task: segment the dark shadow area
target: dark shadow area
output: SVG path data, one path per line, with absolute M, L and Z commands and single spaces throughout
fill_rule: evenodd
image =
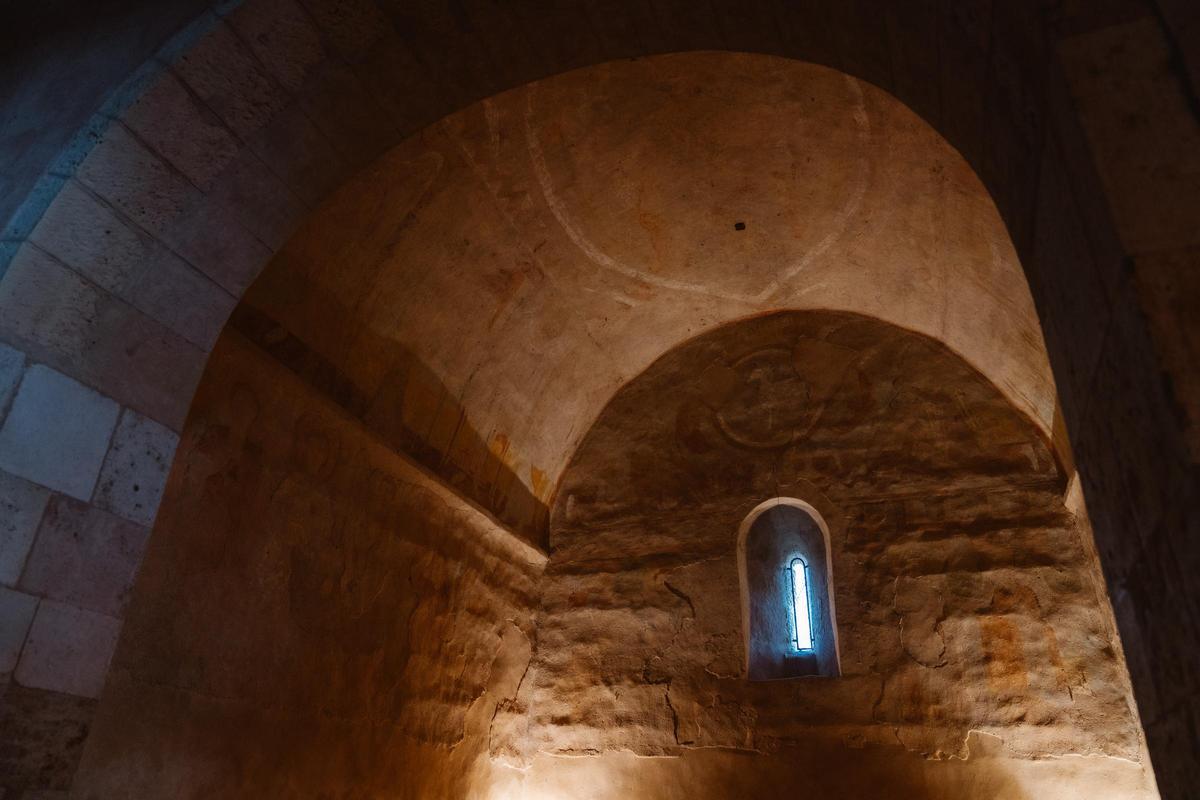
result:
M 495 517 L 524 540 L 545 551 L 548 547 L 548 509 L 504 461 L 474 427 L 457 399 L 446 388 L 438 376 L 403 346 L 351 321 L 357 346 L 371 351 L 383 377 L 371 390 L 359 385 L 297 335 L 247 302 L 237 306 L 228 325 L 366 426 L 386 444 L 409 457 L 438 476 Z
M 72 0 L 55 0 L 47 3 L 7 2 L 0 9 L 0 154 L 0 229 L 4 237 L 25 235 L 29 231 L 9 230 L 8 224 L 27 199 L 30 207 L 22 210 L 39 215 L 45 204 L 38 205 L 35 186 L 75 139 L 89 118 L 101 108 L 123 82 L 169 38 L 212 4 L 203 0 L 105 0 L 83 3 Z M 84 153 L 90 143 L 80 141 Z M 6 260 L 0 257 L 0 275 Z

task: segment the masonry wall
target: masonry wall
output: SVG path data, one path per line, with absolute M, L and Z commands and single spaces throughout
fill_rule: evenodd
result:
M 73 794 L 81 798 L 208 797 L 452 797 L 464 794 L 497 702 L 514 691 L 530 655 L 532 592 L 543 558 L 376 440 L 335 405 L 233 333 L 218 343 L 182 437 L 179 451 Z
M 1200 605 L 1186 577 L 1197 572 L 1197 383 L 1197 199 L 1199 35 L 1187 0 L 1120 0 L 1104 3 L 974 2 L 901 4 L 876 0 L 845 3 L 585 1 L 579 9 L 535 2 L 410 4 L 367 0 L 256 0 L 214 4 L 193 37 L 165 44 L 121 90 L 110 92 L 121 70 L 86 60 L 88 44 L 133 64 L 184 17 L 184 3 L 63 3 L 4 28 L 20 44 L 4 54 L 22 82 L 28 74 L 27 46 L 57 19 L 76 23 L 118 6 L 155 12 L 98 43 L 81 25 L 44 63 L 53 78 L 29 95 L 55 116 L 18 116 L 16 135 L 2 134 L 11 206 L 50 164 L 0 236 L 0 338 L 18 352 L 5 351 L 3 375 L 35 375 L 36 417 L 19 416 L 25 450 L 60 467 L 71 461 L 97 474 L 109 452 L 94 443 L 117 429 L 108 408 L 179 431 L 212 342 L 236 300 L 306 212 L 352 173 L 401 139 L 458 108 L 539 77 L 612 59 L 697 49 L 769 53 L 830 65 L 892 93 L 940 131 L 979 173 L 1001 210 L 1031 284 L 1063 405 L 1058 433 L 1071 433 L 1142 711 L 1166 793 L 1183 798 L 1197 784 L 1195 656 Z M 67 784 L 121 622 L 68 595 L 83 575 L 31 589 L 17 577 L 3 577 L 0 681 L 7 690 L 0 726 L 4 772 L 49 788 Z M 36 542 L 43 501 L 59 489 L 20 469 L 6 485 L 17 535 L 3 540 L 1 557 L 24 564 Z M 87 593 L 118 594 L 140 555 L 123 534 L 86 579 Z M 93 426 L 66 430 L 64 423 L 98 407 Z M 105 504 L 93 502 L 86 514 L 106 525 Z M 78 556 L 93 540 L 81 536 L 65 549 Z M 43 717 L 61 722 L 61 733 L 48 733 Z M 98 108 L 81 130 L 70 128 Z
M 545 765 L 549 755 L 594 757 L 643 786 L 646 797 L 676 796 L 657 782 L 672 773 L 692 797 L 725 796 L 767 786 L 862 796 L 917 797 L 1156 797 L 1139 762 L 1142 749 L 1128 685 L 1082 530 L 1063 504 L 1063 476 L 1042 435 L 988 383 L 937 342 L 865 318 L 827 311 L 759 317 L 701 336 L 663 357 L 610 401 L 565 473 L 552 520 L 552 549 L 538 621 L 538 649 L 505 734 L 492 737 L 497 756 Z M 739 524 L 756 505 L 778 495 L 812 503 L 829 524 L 842 676 L 747 682 L 736 547 Z M 642 774 L 622 762 L 621 751 L 643 756 L 680 756 L 681 762 Z M 1057 768 L 1023 762 L 1068 756 Z M 741 760 L 712 755 L 712 747 L 743 755 Z

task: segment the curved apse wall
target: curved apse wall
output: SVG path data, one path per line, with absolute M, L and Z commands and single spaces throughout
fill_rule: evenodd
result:
M 528 771 L 509 776 L 516 787 L 556 786 L 567 797 L 578 779 L 600 784 L 584 797 L 728 797 L 811 791 L 820 796 L 932 798 L 1119 798 L 1156 796 L 1138 760 L 1139 729 L 1086 539 L 1090 533 L 1063 507 L 1061 473 L 1042 434 L 988 382 L 940 343 L 867 317 L 837 312 L 787 312 L 731 323 L 674 348 L 617 393 L 589 430 L 564 474 L 551 522 L 552 551 L 543 580 L 535 653 L 515 703 L 524 715 L 501 714 L 493 724 L 493 748 Z M 800 498 L 829 524 L 842 676 L 747 681 L 737 547 L 746 514 L 772 496 Z
M 235 312 L 233 326 L 323 384 L 372 427 L 518 529 L 544 537 L 544 512 L 566 460 L 605 400 L 622 384 L 680 340 L 731 319 L 778 308 L 834 308 L 870 314 L 941 339 L 980 369 L 1045 431 L 1053 424 L 1054 388 L 1029 290 L 996 209 L 967 164 L 927 125 L 885 93 L 827 68 L 760 56 L 703 52 L 612 63 L 551 78 L 475 105 L 398 146 L 343 188 L 284 246 Z

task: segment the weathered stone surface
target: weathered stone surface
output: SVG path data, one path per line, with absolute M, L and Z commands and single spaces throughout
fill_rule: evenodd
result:
M 128 287 L 138 268 L 150 255 L 154 248 L 153 238 L 125 222 L 119 214 L 87 190 L 77 181 L 69 181 L 57 195 L 32 233 L 31 238 L 38 246 L 107 291 L 118 294 Z
M 322 120 L 322 130 L 351 172 L 367 165 L 402 138 L 393 121 L 376 99 L 352 70 L 335 60 L 322 62 L 298 97 L 302 107 L 311 118 Z
M 70 787 L 89 730 L 96 700 L 9 684 L 0 696 L 0 786 L 19 798 L 36 797 L 39 791 L 64 791 Z
M 0 584 L 15 586 L 23 568 L 50 495 L 50 490 L 0 470 Z
M 191 93 L 173 71 L 164 71 L 155 82 L 122 117 L 123 123 L 157 154 L 190 180 L 199 190 L 208 191 L 216 178 L 234 159 L 240 148 L 240 143 L 216 115 Z
M 209 198 L 197 201 L 187 217 L 176 220 L 163 235 L 163 240 L 188 261 L 233 296 L 240 297 L 271 256 L 272 250 L 243 226 L 235 209 L 223 207 Z
M 15 668 L 38 602 L 36 597 L 20 592 L 0 587 L 0 674 L 11 673 Z
M 247 47 L 223 20 L 197 42 L 179 61 L 177 72 L 203 103 L 214 112 L 241 141 L 247 140 L 287 104 L 284 90 L 264 72 Z
M 341 158 L 320 129 L 307 115 L 297 102 L 281 112 L 249 142 L 250 149 L 310 208 L 315 207 L 338 186 L 346 170 Z
M 130 217 L 135 223 L 154 234 L 163 234 L 198 198 L 201 191 L 161 158 L 149 150 L 121 125 L 113 125 L 105 131 L 104 136 L 79 167 L 77 177 L 86 186 Z
M 26 242 L 0 283 L 0 335 L 25 350 L 29 360 L 42 362 L 86 384 L 101 388 L 107 396 L 171 426 L 180 426 L 203 363 L 204 351 L 165 325 L 86 280 L 38 248 Z M 154 296 L 155 288 L 139 286 L 133 296 Z M 187 319 L 192 311 L 172 311 L 171 319 Z M 203 308 L 207 300 L 200 296 L 196 308 Z
M 105 293 L 36 247 L 26 244 L 19 251 L 0 281 L 0 328 L 10 342 L 23 344 L 27 342 L 67 358 L 77 355 L 87 347 L 99 309 L 105 300 Z
M 677 754 L 699 746 L 770 753 L 818 743 L 890 743 L 931 759 L 973 759 L 970 734 L 994 736 L 997 756 L 1097 755 L 1093 769 L 1122 777 L 1141 749 L 1127 681 L 1074 520 L 1062 505 L 1062 479 L 1044 437 L 985 380 L 939 344 L 854 315 L 810 312 L 761 317 L 702 336 L 666 355 L 614 397 L 583 441 L 563 479 L 551 524 L 552 552 L 539 617 L 537 650 L 517 703 L 529 717 L 503 717 L 493 729 L 493 752 L 534 763 L 537 751 L 577 756 L 624 749 L 643 755 Z M 842 677 L 747 682 L 735 548 L 738 526 L 751 507 L 775 495 L 812 502 L 830 525 Z M 805 785 L 835 792 L 840 779 L 827 772 L 804 776 Z
M 83 500 L 90 498 L 117 418 L 118 406 L 112 400 L 61 374 L 42 365 L 34 365 L 28 369 L 0 434 L 0 468 L 19 476 Z
M 295 0 L 263 0 L 241 4 L 227 20 L 271 74 L 285 89 L 294 92 L 302 88 L 312 69 L 325 58 L 319 30 L 303 7 Z
M 205 200 L 206 204 L 232 214 L 239 224 L 273 251 L 279 248 L 290 236 L 308 209 L 292 191 L 257 155 L 243 151 L 216 182 L 211 193 Z
M 36 544 L 29 556 L 20 583 L 22 589 L 53 600 L 113 617 L 121 617 L 149 532 L 148 528 L 129 522 L 95 507 L 61 496 L 55 496 L 47 507 L 39 529 Z
M 117 425 L 96 486 L 94 501 L 96 505 L 144 526 L 152 525 L 178 442 L 178 436 L 168 428 L 130 410 L 126 409 Z
M 73 180 L 59 194 L 30 236 L 39 246 L 93 282 L 201 347 L 210 347 L 234 304 L 230 295 L 144 232 L 136 229 Z
M 235 304 L 233 297 L 211 279 L 164 249 L 156 251 L 153 259 L 146 263 L 139 280 L 129 287 L 127 295 L 122 295 L 133 306 L 164 325 L 190 343 L 206 353 L 213 345 Z
M 14 676 L 21 686 L 52 691 L 85 698 L 97 698 L 103 686 L 120 627 L 120 621 L 112 617 L 84 610 L 50 600 L 42 600 L 39 605 Z

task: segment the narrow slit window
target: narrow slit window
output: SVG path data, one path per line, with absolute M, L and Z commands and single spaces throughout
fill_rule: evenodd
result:
M 792 646 L 796 651 L 810 651 L 814 649 L 807 564 L 802 558 L 796 557 L 790 563 L 788 571 L 790 576 L 792 621 Z
M 816 516 L 804 508 L 780 502 L 769 503 L 752 515 L 739 532 L 738 557 L 743 586 L 743 612 L 746 652 L 746 678 L 754 681 L 817 676 L 837 677 L 840 673 L 830 573 L 828 535 Z

